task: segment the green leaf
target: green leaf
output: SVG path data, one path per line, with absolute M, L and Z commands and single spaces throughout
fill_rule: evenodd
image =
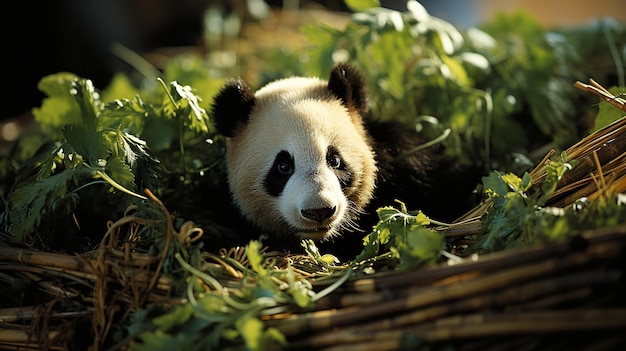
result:
M 99 112 L 102 108 L 102 104 L 100 100 L 100 96 L 93 85 L 92 81 L 85 79 L 77 79 L 71 83 L 70 94 L 74 96 L 79 106 L 82 119 L 82 125 L 88 129 L 95 129 Z
M 302 308 L 311 307 L 312 303 L 312 299 L 313 293 L 310 283 L 304 280 L 299 280 L 293 270 L 288 270 L 286 274 L 287 280 L 289 284 L 289 288 L 288 291 L 291 296 L 298 307 Z
M 263 267 L 264 257 L 260 251 L 262 247 L 261 242 L 252 239 L 246 247 L 246 254 L 248 258 L 250 265 L 254 271 L 263 277 L 268 275 L 268 271 Z
M 524 181 L 513 173 L 509 173 L 501 175 L 502 182 L 503 180 L 513 191 L 518 192 L 522 192 L 528 189 L 525 187 L 528 186 L 530 179 L 529 175 L 526 172 L 524 176 L 525 180 Z
M 74 97 L 70 93 L 71 87 L 74 81 L 80 78 L 72 73 L 59 73 L 47 76 L 41 79 L 38 85 L 39 90 L 46 94 L 47 98 L 44 99 L 40 108 L 33 108 L 33 114 L 35 119 L 42 128 L 47 131 L 53 133 L 58 132 L 61 128 L 67 124 L 82 124 L 82 119 L 81 110 Z
M 229 71 L 217 70 L 212 66 L 210 62 L 201 56 L 197 55 L 184 55 L 184 54 L 170 58 L 163 72 L 169 81 L 177 81 L 181 84 L 193 87 L 195 94 L 204 100 L 208 105 L 212 99 L 219 91 L 222 87 L 225 81 L 223 75 L 229 77 L 233 76 Z
M 194 346 L 193 343 L 194 339 L 183 333 L 173 334 L 169 334 L 164 331 L 157 329 L 157 330 L 140 334 L 139 337 L 142 342 L 134 346 L 132 350 L 143 351 L 152 351 L 156 350 L 165 351 L 194 350 Z
M 225 303 L 223 297 L 213 294 L 208 294 L 197 300 L 197 304 L 195 305 L 196 313 L 200 318 L 206 319 L 212 322 L 221 322 L 228 318 L 224 314 L 230 312 Z
M 119 72 L 116 72 L 107 86 L 102 92 L 102 101 L 111 101 L 121 99 L 130 99 L 134 97 L 139 93 L 138 89 L 134 87 L 127 75 Z
M 126 132 L 138 135 L 143 131 L 143 127 L 149 114 L 149 107 L 145 105 L 143 101 L 138 96 L 132 99 L 119 99 L 113 100 L 106 104 L 104 108 L 101 112 L 98 121 L 98 129 L 102 129 L 106 128 L 113 129 L 121 129 Z
M 413 17 L 415 19 L 419 22 L 423 22 L 429 20 L 430 16 L 426 9 L 422 4 L 415 0 L 411 0 L 407 1 L 407 8 Z
M 261 321 L 251 315 L 245 315 L 240 317 L 235 321 L 235 325 L 241 336 L 244 340 L 247 348 L 247 350 L 256 351 L 263 350 L 263 329 L 264 325 Z
M 97 167 L 99 160 L 103 160 L 107 158 L 108 154 L 108 149 L 104 138 L 101 133 L 93 129 L 87 129 L 84 127 L 76 125 L 67 125 L 63 130 L 63 134 L 69 144 L 74 152 L 83 157 L 83 159 L 87 161 L 90 166 Z
M 596 131 L 613 122 L 619 119 L 624 116 L 626 112 L 619 109 L 608 102 L 603 101 L 599 103 L 599 109 L 595 119 L 593 131 Z M 610 93 L 619 98 L 620 94 L 626 94 L 626 87 L 613 87 L 608 89 Z
M 572 169 L 576 164 L 575 160 L 571 162 L 568 162 L 567 154 L 564 150 L 560 155 L 559 159 L 555 160 L 549 160 L 546 169 L 546 176 L 541 186 L 542 192 L 541 196 L 538 200 L 538 205 L 544 205 L 549 196 L 554 192 L 558 183 L 566 172 Z
M 445 247 L 445 241 L 443 235 L 435 231 L 416 225 L 410 228 L 406 234 L 407 241 L 406 244 L 399 245 L 401 260 L 401 266 L 406 267 L 413 267 L 423 263 L 435 263 L 440 256 L 442 251 Z
M 157 326 L 164 331 L 169 330 L 177 326 L 183 325 L 190 319 L 193 314 L 193 309 L 190 303 L 185 304 L 181 305 L 174 308 L 168 313 L 159 316 L 152 319 L 152 323 Z
M 355 11 L 355 12 L 362 11 L 372 8 L 380 7 L 380 1 L 378 0 L 345 0 L 345 4 L 347 5 L 350 10 Z
M 308 54 L 310 62 L 308 66 L 308 74 L 315 76 L 321 76 L 331 71 L 333 64 L 332 57 L 340 48 L 340 40 L 343 34 L 337 29 L 327 25 L 317 25 L 310 24 L 302 26 L 301 30 L 302 33 L 312 45 L 312 48 Z M 347 25 L 350 29 L 355 26 Z
M 193 88 L 187 85 L 181 85 L 174 81 L 169 84 L 169 97 L 163 105 L 163 110 L 170 119 L 176 117 L 181 119 L 184 126 L 196 132 L 208 133 L 210 124 L 209 117 L 205 109 L 200 106 L 201 98 L 194 94 Z
M 380 208 L 377 211 L 380 220 L 373 230 L 364 240 L 364 247 L 361 253 L 355 258 L 354 262 L 360 262 L 384 254 L 380 252 L 383 248 L 395 258 L 400 258 L 400 267 L 404 267 L 421 263 L 439 257 L 441 250 L 441 246 L 432 242 L 421 250 L 420 248 L 414 248 L 413 244 L 419 245 L 423 243 L 421 240 L 431 240 L 426 237 L 420 237 L 423 227 L 431 223 L 429 218 L 419 211 L 414 215 L 407 212 L 404 204 L 400 202 L 401 210 L 389 206 Z M 440 236 L 437 241 L 440 245 L 443 239 Z M 437 246 L 437 250 L 433 250 L 431 244 Z
M 19 241 L 24 240 L 37 230 L 45 217 L 51 215 L 64 216 L 69 214 L 76 204 L 78 199 L 68 192 L 71 185 L 78 183 L 81 179 L 93 177 L 94 171 L 83 168 L 67 169 L 55 175 L 29 183 L 20 183 L 9 196 L 7 200 L 9 213 L 7 232 L 11 233 Z
M 507 184 L 503 181 L 502 177 L 503 173 L 497 171 L 493 171 L 489 175 L 482 178 L 483 187 L 487 195 L 494 196 L 492 195 L 500 196 L 504 196 L 508 193 L 509 189 Z
M 106 172 L 113 180 L 124 188 L 130 191 L 136 191 L 135 180 L 135 175 L 127 164 L 118 157 L 110 157 L 106 162 L 105 168 Z
M 470 80 L 462 64 L 456 59 L 452 57 L 446 56 L 442 56 L 441 58 L 446 67 L 448 68 L 450 76 L 446 77 L 457 82 L 459 85 L 466 86 L 470 85 Z

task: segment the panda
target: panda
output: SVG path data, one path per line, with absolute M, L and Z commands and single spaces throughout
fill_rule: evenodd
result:
M 413 210 L 436 201 L 449 211 L 449 204 L 442 204 L 441 192 L 433 190 L 433 182 L 441 169 L 451 167 L 442 163 L 441 151 L 434 148 L 400 157 L 406 151 L 424 142 L 415 129 L 396 122 L 376 122 L 374 118 L 368 117 L 369 110 L 364 78 L 354 66 L 346 63 L 334 65 L 328 80 L 312 77 L 288 77 L 271 82 L 254 92 L 248 84 L 239 78 L 228 81 L 214 98 L 211 113 L 218 132 L 227 138 L 226 151 L 226 168 L 228 184 L 233 203 L 245 221 L 261 232 L 270 234 L 269 242 L 274 242 L 279 249 L 296 250 L 301 239 L 313 239 L 336 256 L 349 259 L 360 252 L 364 235 L 368 234 L 377 221 L 376 210 L 379 206 L 394 205 L 396 198 L 404 202 Z

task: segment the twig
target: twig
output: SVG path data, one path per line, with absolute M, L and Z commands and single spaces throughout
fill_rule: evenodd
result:
M 603 99 L 622 111 L 626 111 L 626 100 L 616 97 L 598 83 L 592 79 L 590 79 L 590 84 L 586 84 L 579 81 L 575 82 L 575 87 L 579 89 L 596 95 Z

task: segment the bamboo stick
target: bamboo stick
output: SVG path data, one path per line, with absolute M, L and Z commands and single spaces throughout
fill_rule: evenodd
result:
M 404 285 L 398 298 L 379 302 L 373 305 L 340 308 L 329 310 L 309 312 L 279 320 L 267 320 L 268 325 L 277 327 L 287 335 L 292 335 L 317 331 L 342 326 L 364 320 L 383 317 L 392 314 L 474 295 L 497 289 L 513 286 L 529 279 L 552 273 L 553 274 L 573 267 L 591 262 L 599 258 L 614 257 L 619 256 L 620 248 L 612 244 L 605 244 L 587 249 L 584 255 L 575 253 L 565 256 L 530 263 L 479 276 L 475 278 L 450 284 L 425 288 Z
M 94 280 L 99 276 L 93 268 L 93 259 L 87 259 L 81 256 L 52 253 L 19 248 L 0 246 L 0 261 L 20 263 L 24 267 L 33 267 L 33 269 L 50 273 L 55 272 L 60 275 L 68 276 L 72 275 Z M 118 271 L 122 277 L 132 278 L 138 283 L 149 283 L 153 276 L 152 272 L 145 267 L 134 267 L 132 266 L 121 268 Z M 161 290 L 168 290 L 172 280 L 166 276 L 160 276 L 157 281 L 157 287 Z M 126 266 L 126 261 L 120 264 L 113 260 L 109 260 L 106 264 L 118 266 Z
M 21 307 L 0 308 L 0 323 L 9 323 L 30 320 L 38 318 L 41 314 L 37 307 L 31 306 L 25 306 Z M 58 318 L 72 318 L 84 316 L 88 316 L 92 313 L 88 310 L 83 310 L 81 311 L 53 312 L 47 315 L 46 317 L 51 319 Z
M 592 331 L 601 330 L 614 330 L 616 333 L 626 328 L 626 309 L 578 309 L 532 312 L 480 313 L 453 316 L 422 325 L 411 326 L 404 328 L 363 331 L 354 335 L 348 339 L 337 339 L 331 342 L 325 339 L 322 345 L 317 335 L 313 335 L 306 339 L 292 342 L 291 346 L 296 349 L 343 350 L 391 350 L 398 349 L 401 341 L 405 335 L 412 333 L 422 340 L 432 343 L 437 342 L 499 336 L 542 335 L 558 332 Z
M 29 333 L 23 330 L 17 329 L 0 329 L 0 345 L 5 344 L 13 344 L 32 345 L 33 347 L 37 345 L 36 342 L 38 340 L 33 340 L 33 336 Z M 47 335 L 50 340 L 52 340 L 60 334 L 56 331 L 50 331 Z M 55 349 L 60 349 L 59 347 Z

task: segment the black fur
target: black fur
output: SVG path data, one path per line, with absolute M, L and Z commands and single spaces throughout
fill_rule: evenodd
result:
M 375 212 L 376 208 L 387 205 L 395 205 L 396 199 L 405 203 L 409 210 L 421 210 L 428 216 L 434 219 L 444 221 L 452 221 L 460 216 L 474 205 L 472 193 L 482 174 L 482 170 L 469 168 L 461 169 L 457 162 L 446 157 L 442 145 L 435 145 L 413 153 L 404 154 L 408 151 L 428 141 L 410 126 L 399 122 L 378 122 L 366 119 L 366 127 L 372 139 L 372 144 L 376 154 L 376 160 L 379 168 L 375 193 L 375 197 L 368 207 L 368 212 Z
M 365 126 L 370 136 L 370 142 L 376 154 L 376 160 L 379 168 L 377 176 L 376 187 L 372 201 L 368 204 L 358 221 L 360 231 L 342 233 L 342 236 L 317 244 L 321 251 L 334 254 L 344 260 L 350 260 L 361 252 L 363 237 L 370 232 L 379 219 L 376 211 L 379 207 L 388 206 L 398 207 L 396 200 L 402 201 L 410 211 L 421 210 L 429 217 L 436 220 L 451 222 L 476 205 L 473 193 L 474 187 L 480 180 L 483 172 L 479 169 L 460 169 L 458 165 L 444 156 L 442 147 L 436 145 L 408 155 L 402 156 L 405 152 L 426 142 L 423 137 L 410 126 L 399 122 L 379 122 L 365 116 Z
M 341 64 L 337 64 L 331 71 L 328 85 L 328 89 L 344 103 L 348 108 L 354 108 L 360 115 L 364 115 L 368 109 L 368 105 L 366 96 L 364 79 L 358 70 L 347 64 L 343 63 Z
M 251 111 L 255 104 L 255 98 L 254 93 L 250 87 L 241 79 L 229 80 L 215 97 L 212 107 L 212 115 L 215 121 L 216 128 L 220 134 L 229 137 L 233 137 L 238 127 L 246 123 L 250 116 Z
M 266 176 L 264 182 L 264 187 L 268 194 L 272 196 L 277 197 L 281 195 L 289 179 L 294 171 L 295 166 L 293 156 L 286 151 L 283 150 L 278 153 L 275 159 L 274 163 L 269 172 Z
M 327 151 L 327 155 L 326 156 L 328 165 L 332 168 L 341 185 L 341 188 L 344 189 L 353 186 L 354 180 L 354 174 L 351 168 L 346 164 L 341 156 L 341 152 L 334 147 L 335 146 L 330 146 Z M 338 165 L 333 165 L 333 163 L 338 161 Z

